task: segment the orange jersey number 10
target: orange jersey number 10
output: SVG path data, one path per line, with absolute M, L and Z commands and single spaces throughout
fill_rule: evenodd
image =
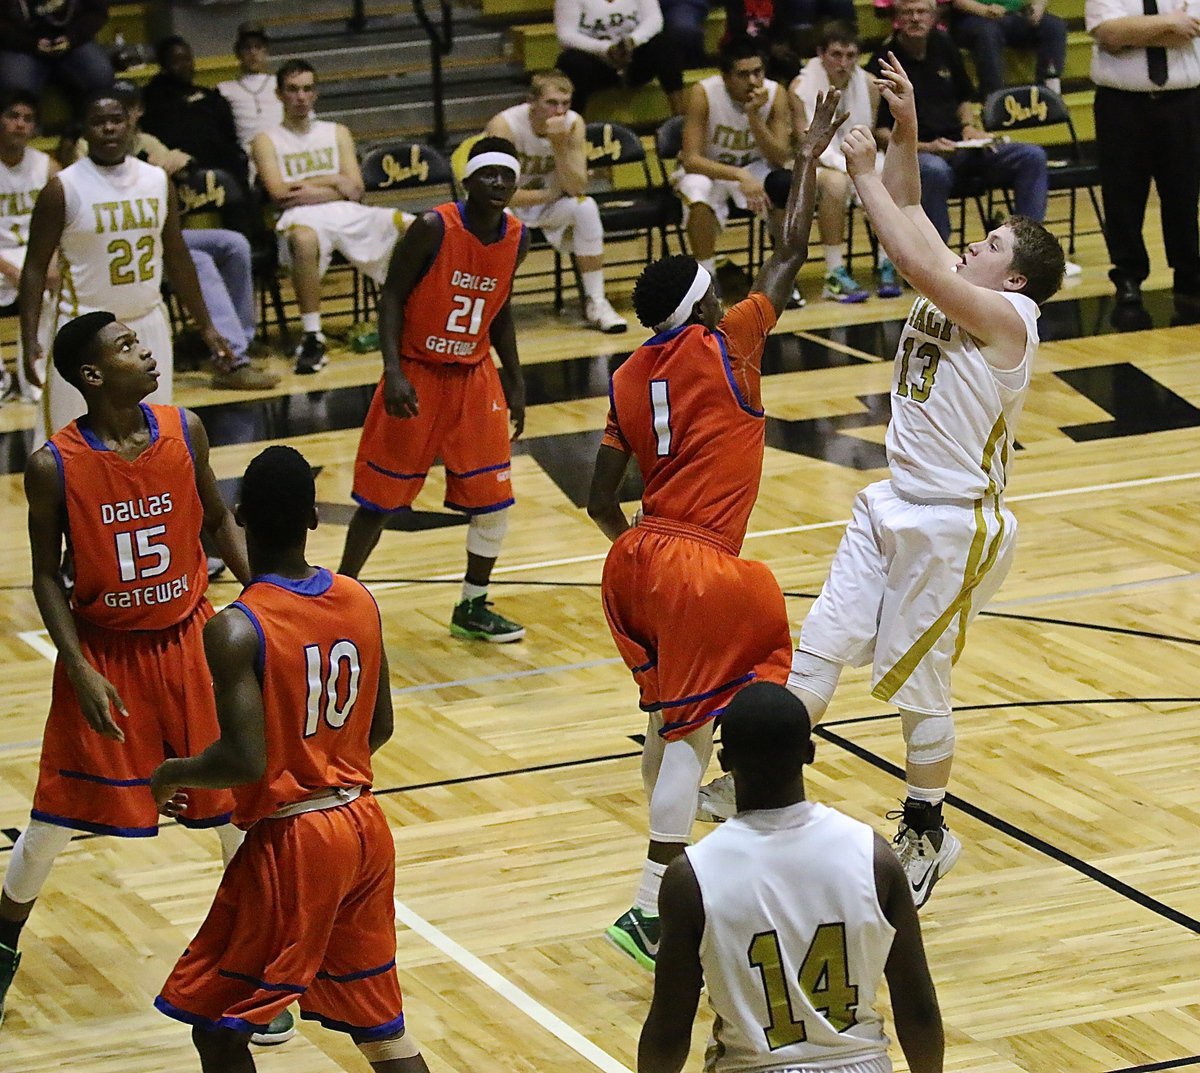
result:
M 326 661 L 318 644 L 304 647 L 307 672 L 307 714 L 304 736 L 309 737 L 317 733 L 322 717 L 331 729 L 340 729 L 350 717 L 358 696 L 361 667 L 359 653 L 353 642 L 343 639 L 335 643 L 330 649 Z M 339 686 L 345 666 L 346 674 L 344 691 L 339 691 Z

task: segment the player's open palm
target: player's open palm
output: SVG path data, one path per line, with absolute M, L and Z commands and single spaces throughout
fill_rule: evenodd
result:
M 908 125 L 915 128 L 917 124 L 914 87 L 894 53 L 889 51 L 886 57 L 880 59 L 880 75 L 876 83 L 881 95 L 887 103 L 897 125 Z
M 819 157 L 828 147 L 835 133 L 847 118 L 847 113 L 838 114 L 841 97 L 840 90 L 832 89 L 818 96 L 812 120 L 805 134 L 806 145 L 813 157 Z
M 113 717 L 114 710 L 124 717 L 128 717 L 128 712 L 118 692 L 111 682 L 91 666 L 87 665 L 68 675 L 79 702 L 81 710 L 90 727 L 103 736 L 122 743 L 125 739 L 124 733 Z
M 417 416 L 419 411 L 417 395 L 411 381 L 398 368 L 387 368 L 384 373 L 383 386 L 385 410 L 390 416 L 403 419 Z

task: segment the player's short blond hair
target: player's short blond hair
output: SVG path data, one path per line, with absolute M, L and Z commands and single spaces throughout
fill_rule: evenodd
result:
M 573 83 L 567 75 L 558 69 L 551 69 L 535 73 L 531 79 L 529 92 L 531 99 L 541 99 L 549 89 L 559 89 L 568 94 L 573 94 L 574 88 Z

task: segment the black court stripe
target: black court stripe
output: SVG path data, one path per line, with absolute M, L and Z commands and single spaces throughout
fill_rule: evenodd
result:
M 1150 704 L 1189 703 L 1200 704 L 1200 697 L 1101 697 L 1093 698 L 1043 700 L 1019 700 L 972 705 L 954 706 L 954 714 L 1011 708 L 1034 708 L 1089 705 Z M 847 726 L 899 719 L 899 711 L 893 710 L 878 714 L 823 721 L 820 726 Z
M 1189 1066 L 1200 1065 L 1200 1054 L 1187 1057 L 1126 1067 L 1116 1070 L 1109 1071 L 1109 1073 L 1151 1073 L 1155 1071 L 1175 1069 Z
M 458 777 L 373 790 L 374 796 L 381 796 L 464 784 L 492 779 L 542 772 L 567 769 L 591 764 L 640 757 L 641 749 L 633 751 L 629 751 L 548 763 Z
M 1147 638 L 1191 645 L 1200 646 L 1200 639 L 1180 636 L 1150 631 L 1070 620 L 995 611 L 989 611 L 985 609 L 979 615 L 988 617 L 1066 626 L 1076 628 L 1101 631 L 1114 634 Z
M 1200 934 L 1200 921 L 1162 902 L 1035 835 L 1023 830 L 1006 820 L 948 791 L 946 801 L 954 807 L 1019 842 L 1061 863 L 1158 915 L 1196 934 Z M 905 777 L 904 770 L 867 749 L 831 731 L 823 724 L 814 729 L 815 735 L 842 748 L 875 767 L 903 781 Z

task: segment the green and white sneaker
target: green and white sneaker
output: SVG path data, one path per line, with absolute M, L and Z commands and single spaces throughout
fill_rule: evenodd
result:
M 858 284 L 850 274 L 844 264 L 826 275 L 824 283 L 823 297 L 843 303 L 861 303 L 869 298 L 869 292 Z
M 482 640 L 491 643 L 509 643 L 521 640 L 525 636 L 526 628 L 493 611 L 485 595 L 459 602 L 454 609 L 450 626 L 450 633 L 457 638 Z
M 4 1017 L 4 1006 L 7 993 L 12 983 L 21 960 L 21 954 L 3 944 L 0 944 L 0 1025 L 2 1025 Z
M 605 930 L 607 939 L 633 959 L 644 969 L 653 972 L 661 938 L 660 917 L 647 915 L 634 906 Z
M 281 1044 L 291 1039 L 296 1033 L 294 1016 L 289 1009 L 285 1009 L 273 1019 L 263 1032 L 253 1033 L 250 1038 L 251 1043 L 262 1046 L 272 1046 Z

